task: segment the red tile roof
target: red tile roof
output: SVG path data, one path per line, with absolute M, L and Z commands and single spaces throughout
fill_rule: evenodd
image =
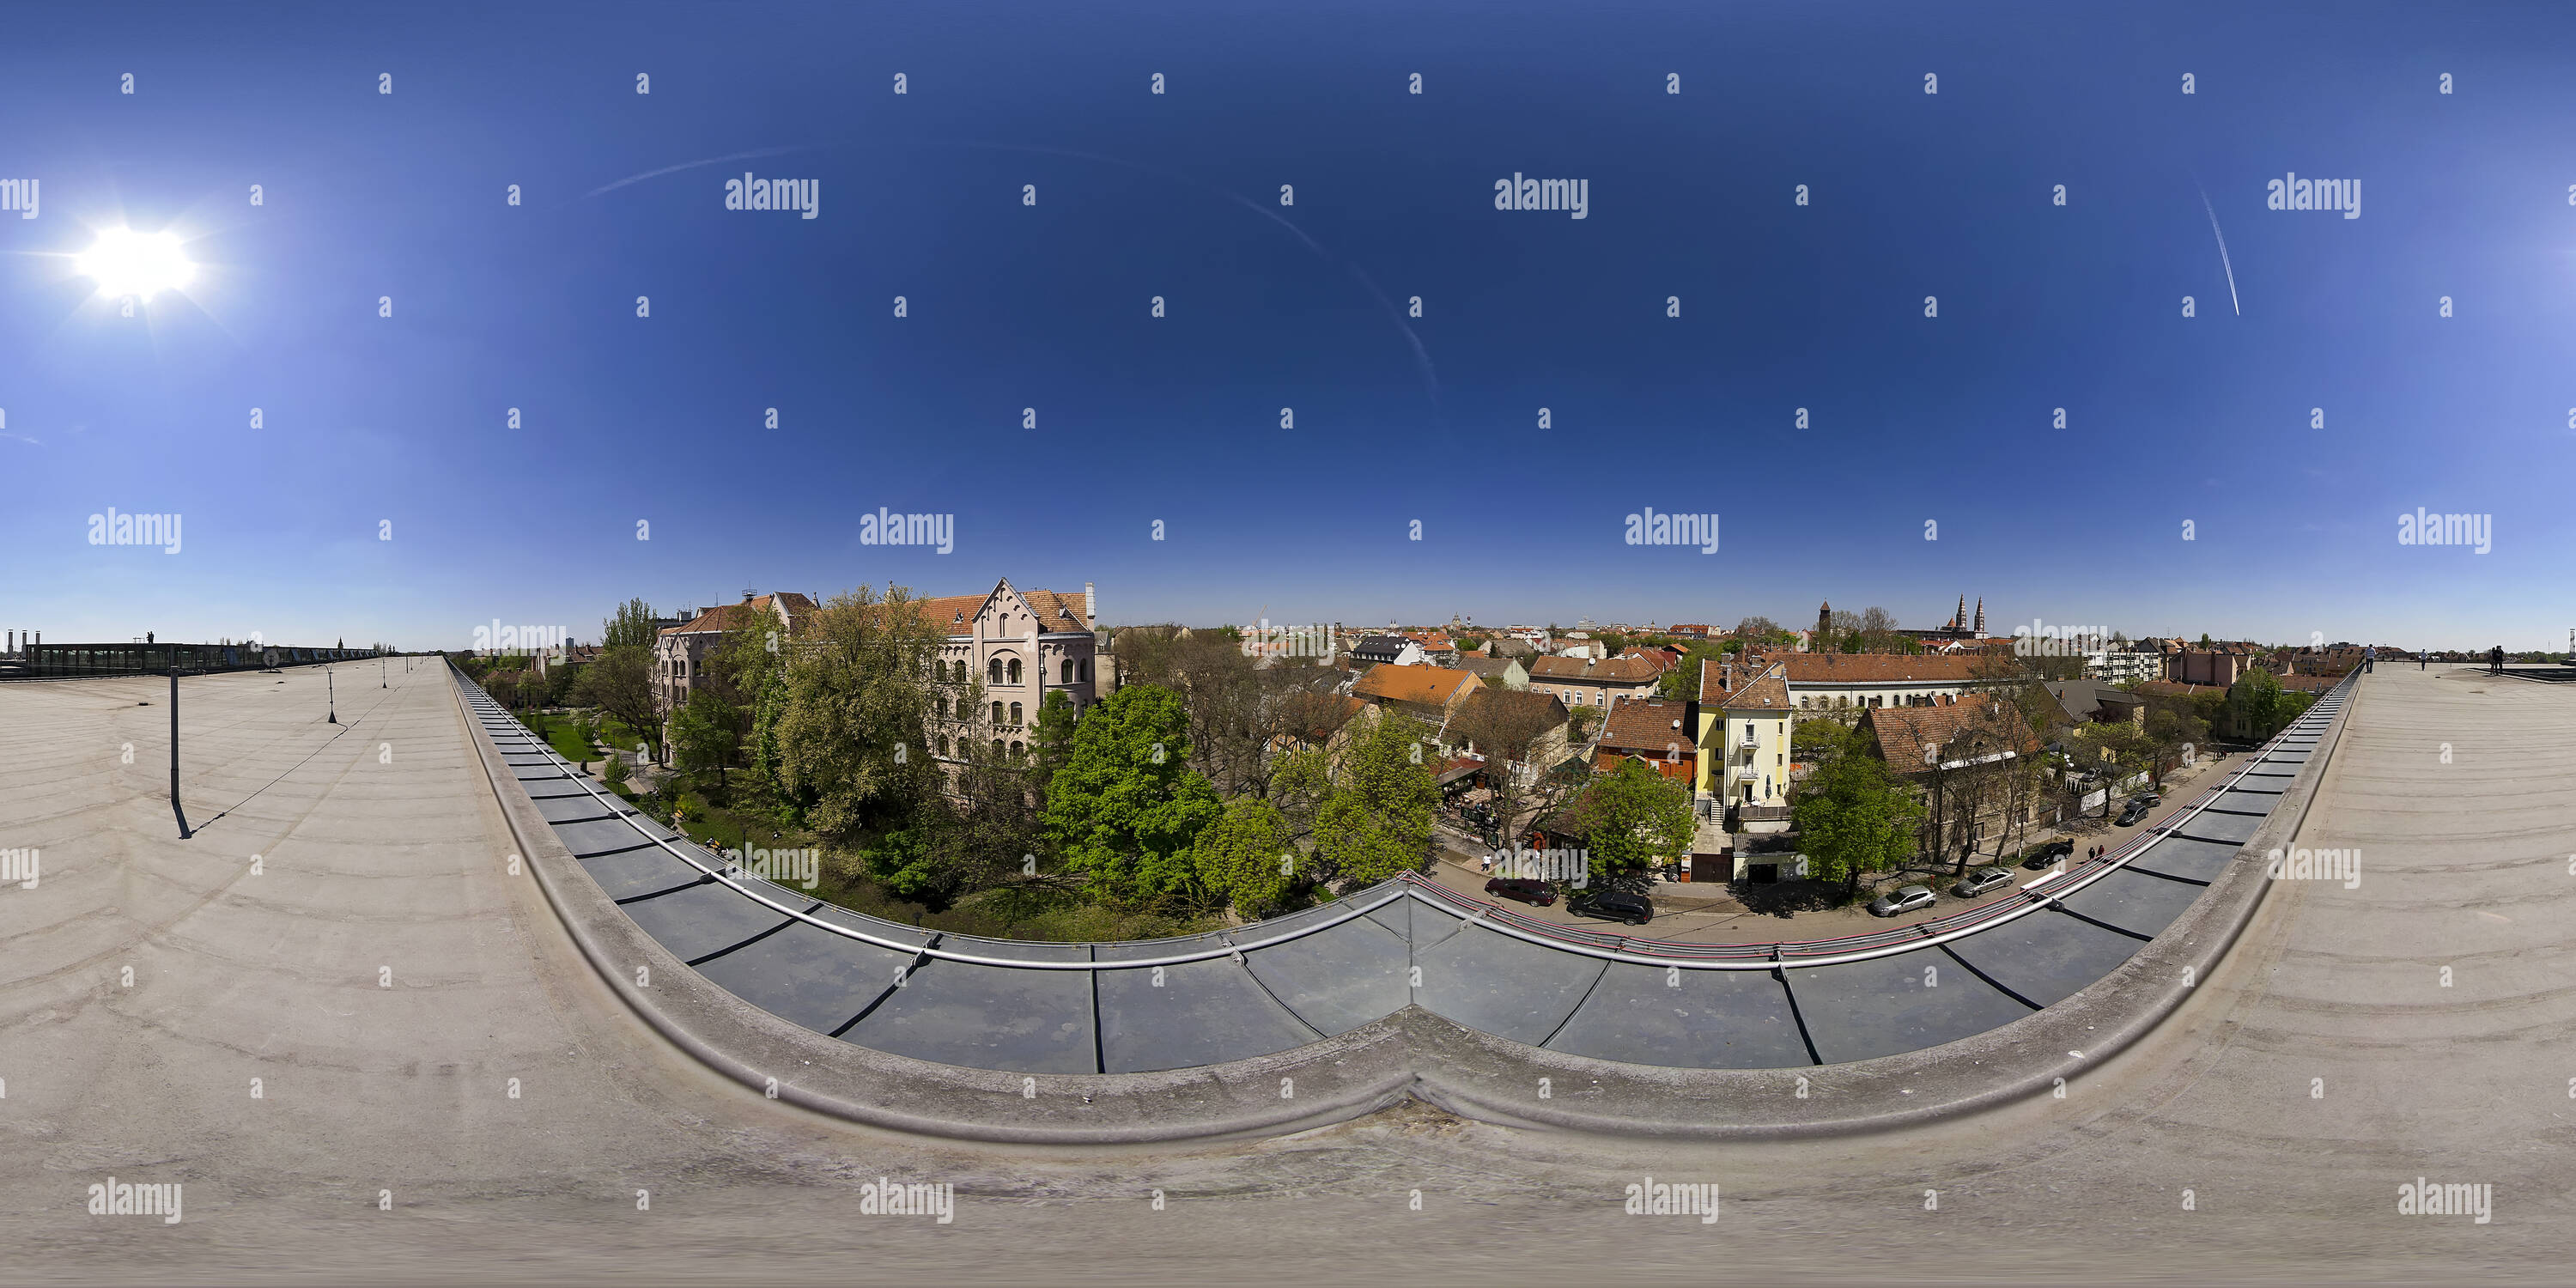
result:
M 1375 666 L 1354 685 L 1352 692 L 1356 697 L 1429 705 L 1447 705 L 1464 686 L 1480 686 L 1481 682 L 1472 672 L 1448 668 L 1388 663 Z

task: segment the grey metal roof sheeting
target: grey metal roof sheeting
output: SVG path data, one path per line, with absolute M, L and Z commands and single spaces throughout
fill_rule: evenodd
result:
M 1915 1050 L 1982 1033 L 2063 1000 L 2108 975 L 2194 903 L 2266 816 L 2346 697 L 2338 688 L 2196 805 L 2106 857 L 2034 880 L 2019 899 L 1994 901 L 1944 919 L 1835 940 L 1775 945 L 1702 945 L 1643 939 L 1535 921 L 1407 875 L 1324 906 L 1224 932 L 1134 943 L 1046 944 L 945 935 L 837 908 L 790 887 L 728 871 L 725 857 L 683 840 L 581 774 L 461 677 L 470 710 L 559 839 L 635 924 L 719 987 L 785 1020 L 856 1045 L 943 1064 L 1026 1073 L 1123 1073 L 1189 1068 L 1270 1055 L 1344 1033 L 1410 1005 L 1515 1042 L 1607 1060 L 1685 1068 L 1782 1068 L 1851 1061 Z

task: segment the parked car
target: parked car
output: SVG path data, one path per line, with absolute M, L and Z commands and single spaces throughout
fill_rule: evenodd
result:
M 2143 804 L 2151 808 L 2161 803 L 2160 793 L 2151 790 L 2138 793 L 2130 799 L 2132 804 Z
M 2037 846 L 2025 856 L 2022 866 L 2030 870 L 2039 870 L 2049 867 L 2060 859 L 2071 855 L 2075 844 L 2070 840 L 2062 839 Z
M 2133 801 L 2123 811 L 2117 820 L 2117 825 L 2123 827 L 2133 826 L 2145 818 L 2151 807 L 2142 802 Z
M 1484 888 L 1488 895 L 1515 900 L 1539 907 L 1553 906 L 1557 898 L 1556 892 L 1546 882 L 1530 878 L 1496 877 L 1488 880 Z
M 1643 926 L 1653 918 L 1653 909 L 1650 901 L 1642 896 L 1617 890 L 1600 890 L 1578 895 L 1569 902 L 1568 910 L 1572 915 L 1620 921 L 1633 926 Z
M 1883 895 L 1868 905 L 1868 911 L 1875 916 L 1887 917 L 1931 906 L 1935 900 L 1934 892 L 1924 885 L 1906 885 L 1887 895 Z
M 1953 893 L 1960 898 L 1975 898 L 2001 886 L 2010 884 L 2014 879 L 2011 873 L 2001 868 L 1993 867 L 1982 867 L 1971 872 L 1954 887 Z

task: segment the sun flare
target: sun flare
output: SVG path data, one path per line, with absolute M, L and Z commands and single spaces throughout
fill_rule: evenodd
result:
M 171 232 L 141 233 L 125 227 L 103 230 L 92 245 L 77 258 L 76 272 L 93 280 L 100 295 L 112 298 L 136 297 L 148 300 L 162 291 L 185 287 L 195 277 L 195 266 L 189 261 L 179 238 Z

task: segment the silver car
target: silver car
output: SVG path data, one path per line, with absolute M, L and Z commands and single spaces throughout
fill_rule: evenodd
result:
M 1934 892 L 1924 885 L 1906 885 L 1871 902 L 1867 909 L 1872 915 L 1887 917 L 1931 906 L 1935 900 Z
M 1953 894 L 1961 898 L 1975 898 L 2004 885 L 2010 884 L 2013 879 L 2012 874 L 2003 869 L 1995 867 L 1983 867 L 1973 871 L 1955 886 Z

